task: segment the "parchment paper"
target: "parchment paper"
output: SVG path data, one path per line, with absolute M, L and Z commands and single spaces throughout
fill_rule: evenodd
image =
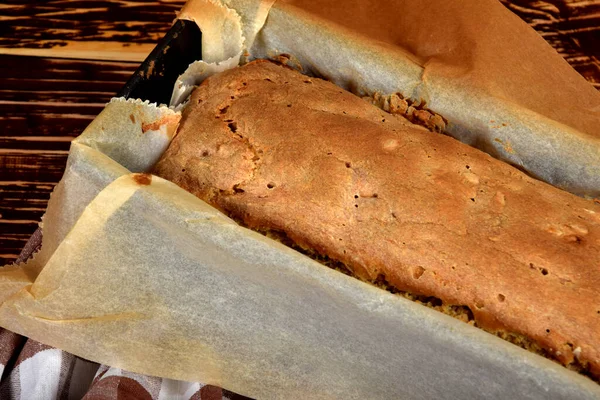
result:
M 208 0 L 188 1 L 179 14 L 179 18 L 193 20 L 200 28 L 202 32 L 202 59 L 192 63 L 189 67 L 178 79 L 175 85 L 171 101 L 171 106 L 176 107 L 181 105 L 191 93 L 193 89 L 209 76 L 221 71 L 232 68 L 247 60 L 249 55 L 247 51 L 254 41 L 257 34 L 263 26 L 271 6 L 275 0 L 248 1 L 244 0 L 231 0 L 224 2 Z
M 168 145 L 179 121 L 180 113 L 145 102 L 114 99 L 73 144 L 64 178 L 56 188 L 43 221 L 44 235 L 42 250 L 28 263 L 0 269 L 0 326 L 97 362 L 145 374 L 216 384 L 245 395 L 262 398 L 599 398 L 600 387 L 586 378 L 470 326 L 326 268 L 296 252 L 239 226 L 208 205 L 160 178 L 131 172 L 147 172 Z M 210 58 L 173 91 L 197 84 L 209 74 L 234 65 L 236 60 L 250 59 L 269 39 L 268 30 L 276 31 L 288 23 L 298 36 L 293 41 L 298 48 L 313 25 L 296 26 L 298 8 L 286 10 L 289 4 L 231 1 L 224 4 L 210 1 L 210 11 L 223 13 L 220 18 L 204 17 L 206 21 L 220 21 L 210 34 L 218 41 L 219 26 L 233 34 L 213 51 L 207 49 Z M 370 73 L 372 65 L 361 67 L 355 56 L 347 57 L 343 76 L 373 79 L 375 89 L 388 76 Z M 410 51 L 392 51 L 395 67 L 418 72 L 421 67 Z M 293 53 L 307 71 L 323 75 L 330 65 L 304 60 L 301 51 Z M 434 90 L 405 74 L 387 83 L 414 83 L 416 88 Z M 201 14 L 203 2 L 193 2 L 181 13 L 184 18 L 191 7 Z M 367 54 L 378 49 L 364 45 L 362 39 L 353 47 Z M 346 45 L 333 34 L 331 42 Z M 390 47 L 382 39 L 376 45 Z
M 211 207 L 167 181 L 142 175 L 125 175 L 114 181 L 91 202 L 34 282 L 7 299 L 0 308 L 0 320 L 5 327 L 86 358 L 131 371 L 177 379 L 202 381 L 258 398 L 336 398 L 340 399 L 451 398 L 498 398 L 544 399 L 549 398 L 596 398 L 600 390 L 594 383 L 561 367 L 456 320 L 326 268 L 287 247 L 240 227 Z M 454 383 L 449 389 L 442 381 Z
M 281 60 L 280 54 L 291 55 L 290 65 L 307 73 L 323 77 L 361 96 L 366 95 L 399 93 L 418 104 L 425 102 L 427 107 L 448 120 L 446 133 L 525 170 L 533 176 L 576 194 L 592 197 L 600 197 L 600 94 L 583 78 L 533 30 L 496 0 L 470 0 L 457 2 L 438 0 L 417 3 L 405 0 L 378 1 L 366 0 L 335 1 L 331 0 L 284 0 L 273 3 L 256 0 L 232 0 L 221 2 L 241 16 L 242 27 L 252 39 L 245 42 L 242 52 L 249 52 L 250 58 L 267 58 Z M 191 0 L 182 11 L 179 18 L 194 19 L 204 31 L 206 25 L 200 16 L 213 16 L 214 10 L 203 5 L 213 1 Z M 235 46 L 232 36 L 223 30 L 219 40 L 203 43 L 203 53 L 212 54 L 212 47 Z M 260 5 L 264 9 L 271 6 L 262 30 L 256 31 L 264 16 L 254 12 Z

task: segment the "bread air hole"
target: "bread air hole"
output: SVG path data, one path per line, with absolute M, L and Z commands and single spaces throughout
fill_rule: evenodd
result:
M 240 188 L 238 184 L 237 184 L 233 186 L 233 192 L 236 193 L 243 193 L 246 191 L 241 188 Z
M 500 302 L 504 302 L 505 300 L 505 295 L 501 294 L 498 294 L 498 301 Z
M 568 242 L 577 244 L 581 244 L 583 240 L 580 236 L 576 235 L 569 235 L 564 237 L 564 240 Z
M 414 268 L 412 272 L 413 278 L 417 280 L 421 278 L 421 277 L 425 272 L 426 271 L 423 267 L 419 266 L 418 266 Z
M 271 182 L 267 184 L 267 188 L 270 189 L 276 188 L 274 187 L 277 186 L 273 183 Z
M 537 267 L 532 263 L 530 263 L 529 266 L 532 269 L 537 269 L 541 274 L 545 276 L 549 274 L 549 271 L 545 268 L 541 267 Z

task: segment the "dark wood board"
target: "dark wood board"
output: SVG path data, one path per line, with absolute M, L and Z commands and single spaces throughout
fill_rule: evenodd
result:
M 29 237 L 37 227 L 53 187 L 61 177 L 65 166 L 70 141 L 82 131 L 115 93 L 119 91 L 141 62 L 170 27 L 183 0 L 142 1 L 96 0 L 5 0 L 0 7 L 0 265 L 14 261 Z M 520 0 L 502 0 L 504 4 L 538 31 L 571 65 L 600 90 L 600 0 L 554 0 L 542 1 Z
M 600 90 L 600 0 L 548 0 L 544 1 L 522 0 L 500 0 L 505 6 L 524 20 L 531 26 L 565 58 L 572 66 L 598 89 Z

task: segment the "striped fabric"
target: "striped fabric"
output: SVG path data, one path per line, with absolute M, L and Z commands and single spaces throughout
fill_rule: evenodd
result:
M 155 400 L 243 400 L 247 398 L 214 386 L 197 383 L 178 381 L 137 374 L 88 361 L 52 347 L 44 345 L 0 328 L 0 400 L 52 400 L 57 399 L 64 400 L 130 400 L 134 399 Z

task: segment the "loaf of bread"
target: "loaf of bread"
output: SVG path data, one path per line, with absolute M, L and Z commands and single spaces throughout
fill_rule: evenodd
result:
M 177 135 L 155 168 L 155 173 L 173 182 L 221 210 L 249 228 L 277 236 L 293 246 L 335 266 L 342 266 L 359 279 L 372 282 L 463 318 L 480 327 L 598 379 L 600 375 L 600 204 L 578 197 L 531 178 L 512 167 L 451 138 L 414 125 L 402 117 L 390 114 L 332 84 L 266 61 L 257 61 L 209 78 L 192 94 Z

